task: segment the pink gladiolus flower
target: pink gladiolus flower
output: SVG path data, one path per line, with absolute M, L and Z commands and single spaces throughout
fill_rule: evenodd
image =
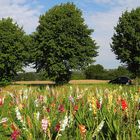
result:
M 13 140 L 17 140 L 17 139 L 20 134 L 21 133 L 17 130 L 15 130 L 11 135 L 11 139 Z
M 43 102 L 44 100 L 44 98 L 41 94 L 38 98 L 40 102 Z
M 48 127 L 48 120 L 46 119 L 42 119 L 42 128 L 45 133 Z

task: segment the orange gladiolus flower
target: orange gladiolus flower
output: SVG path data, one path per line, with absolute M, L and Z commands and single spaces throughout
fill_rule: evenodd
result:
M 82 136 L 85 135 L 86 131 L 86 129 L 84 125 L 79 125 L 79 129 Z
M 31 118 L 28 116 L 27 117 L 27 123 L 29 128 L 32 128 Z
M 55 103 L 51 103 L 51 107 L 53 108 L 57 105 Z
M 5 122 L 2 124 L 5 129 L 8 127 L 7 123 Z
M 16 125 L 13 123 L 11 125 L 12 130 L 14 131 L 18 129 Z

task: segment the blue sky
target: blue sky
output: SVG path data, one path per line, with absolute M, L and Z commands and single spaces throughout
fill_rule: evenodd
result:
M 121 16 L 122 12 L 126 10 L 130 11 L 133 8 L 140 6 L 140 0 L 0 0 L 0 18 L 11 17 L 21 26 L 23 26 L 24 30 L 29 34 L 35 30 L 38 24 L 38 20 L 40 15 L 44 13 L 49 9 L 53 7 L 54 5 L 67 2 L 72 2 L 76 4 L 78 8 L 82 9 L 84 19 L 86 23 L 89 27 L 90 28 L 94 29 L 94 32 L 92 36 L 96 41 L 96 42 L 99 47 L 99 56 L 95 58 L 97 63 L 102 65 L 106 68 L 116 68 L 120 65 L 119 61 L 115 59 L 115 55 L 112 53 L 110 48 L 111 38 L 113 34 L 114 30 L 114 26 L 116 26 L 119 16 Z M 28 70 L 32 70 L 29 67 Z

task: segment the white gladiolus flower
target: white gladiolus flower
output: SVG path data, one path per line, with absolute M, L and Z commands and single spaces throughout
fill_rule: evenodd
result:
M 39 103 L 37 99 L 34 101 L 35 106 L 38 107 L 39 105 Z
M 21 122 L 23 127 L 23 129 L 27 130 L 28 131 L 26 128 L 25 121 L 23 121 L 21 114 L 18 107 L 15 108 L 15 109 L 17 120 Z
M 29 89 L 24 89 L 23 92 L 25 94 L 27 94 L 29 90 L 30 93 L 32 91 L 29 87 Z
M 121 85 L 120 84 L 119 89 L 121 91 L 123 89 Z
M 47 101 L 47 96 L 44 96 L 44 103 L 48 102 Z
M 14 98 L 14 94 L 9 92 L 9 95 L 13 98 Z
M 108 88 L 107 87 L 104 91 L 105 94 L 108 94 L 110 92 Z
M 68 125 L 69 123 L 68 128 L 71 123 L 72 125 L 73 120 L 73 117 L 71 113 L 68 117 Z
M 22 122 L 23 122 L 22 117 L 19 111 L 18 107 L 16 107 L 15 110 L 17 119 L 21 121 Z
M 92 105 L 93 104 L 89 103 L 89 111 L 92 111 L 93 110 Z
M 69 102 L 70 100 L 73 104 L 74 103 L 74 99 L 70 94 L 69 98 Z
M 28 99 L 28 96 L 26 92 L 23 96 L 23 99 Z
M 69 88 L 70 88 L 70 91 L 74 90 L 73 89 L 71 85 Z
M 138 127 L 140 130 L 140 120 L 138 120 Z
M 103 127 L 105 122 L 104 120 L 100 122 L 102 123 L 99 124 L 99 129 L 100 131 Z
M 50 87 L 48 86 L 46 86 L 46 90 L 50 91 Z
M 61 122 L 60 131 L 64 131 L 66 127 L 67 125 L 68 127 L 68 119 L 67 114 L 62 122 L 61 120 Z
M 104 125 L 105 121 L 103 119 L 99 125 L 98 125 L 93 134 L 92 137 L 93 138 L 100 132 Z
M 100 105 L 102 105 L 102 101 L 103 101 L 102 97 L 100 97 Z
M 79 95 L 78 94 L 76 99 L 78 99 L 78 100 L 82 98 L 83 96 L 84 95 L 80 94 Z
M 40 112 L 38 111 L 39 112 L 35 112 L 34 115 L 34 120 L 35 118 L 38 122 L 40 117 Z
M 3 117 L 0 121 L 0 124 L 4 123 L 8 121 L 8 118 L 6 116 L 4 119 Z
M 39 120 L 40 114 L 38 111 L 36 114 L 36 119 Z

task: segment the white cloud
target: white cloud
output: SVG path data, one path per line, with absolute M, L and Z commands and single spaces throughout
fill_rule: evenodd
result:
M 96 59 L 97 62 L 96 63 L 102 64 L 104 67 L 109 68 L 114 68 L 121 64 L 116 60 L 113 52 L 111 52 L 110 43 L 111 45 L 111 38 L 113 35 L 114 30 L 114 26 L 116 26 L 119 18 L 121 16 L 122 12 L 126 10 L 130 10 L 133 8 L 135 8 L 140 5 L 140 1 L 138 2 L 137 0 L 134 4 L 133 0 L 119 0 L 115 1 L 111 0 L 92 0 L 95 2 L 101 2 L 108 3 L 112 4 L 112 2 L 118 2 L 118 4 L 114 7 L 113 5 L 109 10 L 102 12 L 94 12 L 91 14 L 85 16 L 86 18 L 86 22 L 89 26 L 89 27 L 94 29 L 95 30 L 93 34 L 93 38 L 95 39 L 97 43 L 100 47 L 98 51 L 99 51 L 99 55 Z
M 138 0 L 84 0 L 91 3 L 104 4 L 106 4 L 111 5 L 116 7 L 117 6 L 129 6 L 127 7 L 131 6 L 129 7 L 137 6 L 138 6 L 138 5 L 140 1 Z
M 37 1 L 35 0 L 0 0 L 0 18 L 4 18 L 9 17 L 13 18 L 15 22 L 16 21 L 20 26 L 23 26 L 24 30 L 28 33 L 30 33 L 35 30 L 36 27 L 38 23 L 38 19 L 40 12 L 40 8 L 42 7 L 38 6 L 37 6 L 33 8 L 31 8 L 31 4 L 35 4 L 33 3 Z
M 94 1 L 94 2 L 99 3 L 106 4 L 110 3 L 111 5 L 112 1 L 113 0 L 93 0 Z M 92 1 L 91 0 L 89 1 Z

